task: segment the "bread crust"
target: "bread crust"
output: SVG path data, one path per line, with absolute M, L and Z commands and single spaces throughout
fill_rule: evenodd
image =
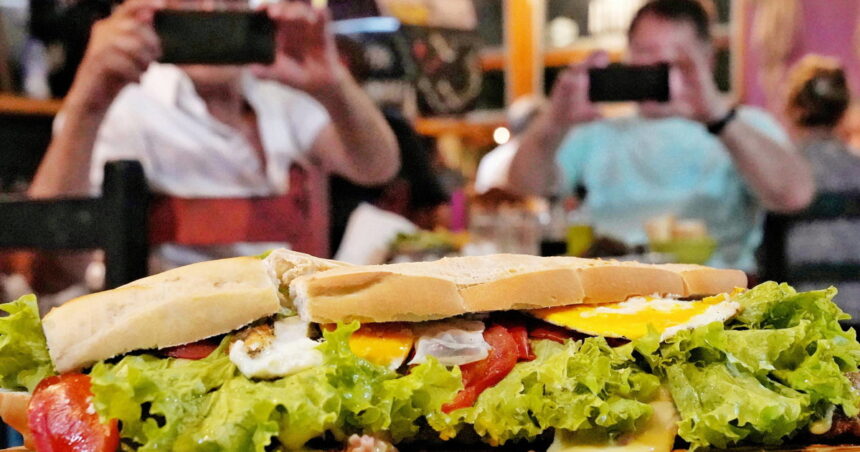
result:
M 314 284 L 316 274 L 303 278 L 309 283 L 302 285 L 291 284 L 291 293 L 295 300 L 313 299 L 313 303 L 296 303 L 299 313 L 304 318 L 311 318 L 318 323 L 349 322 L 355 320 L 365 322 L 417 321 L 446 318 L 462 313 L 464 309 L 462 299 L 457 290 L 457 286 L 450 281 L 434 277 L 383 272 L 347 274 L 334 274 L 327 273 L 326 284 Z
M 721 292 L 725 292 L 735 288 L 747 288 L 748 284 L 747 274 L 740 270 L 728 269 L 718 269 L 699 265 L 687 264 L 665 264 L 658 266 L 680 275 L 684 282 L 685 288 L 685 296 L 690 296 L 709 295 Z
M 159 348 L 179 345 L 226 333 L 266 316 L 272 315 L 279 310 L 278 287 L 262 260 L 250 257 L 244 257 L 204 262 L 178 268 L 142 279 L 116 289 L 80 297 L 52 310 L 42 321 L 50 354 L 56 370 L 62 373 L 88 366 L 98 361 L 135 350 Z
M 319 323 L 356 320 L 374 322 L 434 320 L 469 313 L 518 309 L 535 309 L 584 303 L 602 303 L 620 301 L 630 297 L 652 295 L 689 297 L 730 291 L 739 286 L 747 286 L 744 272 L 691 265 L 653 265 L 630 262 L 569 257 L 541 257 L 517 255 L 495 255 L 493 256 L 448 258 L 439 261 L 404 264 L 344 267 L 295 278 L 290 285 L 291 294 L 303 319 Z

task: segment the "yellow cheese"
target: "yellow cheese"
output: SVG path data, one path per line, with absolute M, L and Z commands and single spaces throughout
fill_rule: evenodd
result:
M 723 294 L 696 301 L 684 301 L 668 298 L 644 297 L 635 297 L 623 302 L 605 304 L 564 306 L 531 311 L 532 315 L 554 324 L 591 335 L 609 337 L 636 339 L 646 335 L 650 326 L 667 338 L 679 330 L 692 328 L 716 321 L 724 321 L 736 314 L 739 308 L 738 304 L 731 301 L 728 295 Z
M 547 452 L 670 452 L 673 446 L 678 427 L 679 416 L 669 393 L 665 388 L 661 388 L 658 397 L 650 403 L 653 413 L 643 426 L 635 432 L 621 436 L 612 442 L 605 440 L 599 442 L 595 441 L 585 441 L 574 434 L 557 431 L 553 442 Z
M 413 333 L 407 326 L 400 324 L 363 324 L 349 339 L 350 348 L 354 354 L 373 363 L 395 369 L 403 363 L 411 351 L 415 339 Z

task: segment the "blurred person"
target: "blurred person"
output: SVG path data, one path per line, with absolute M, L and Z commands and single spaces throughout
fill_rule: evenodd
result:
M 837 129 L 837 134 L 849 147 L 849 151 L 860 158 L 860 105 L 854 100 L 847 110 Z
M 718 246 L 708 264 L 754 271 L 754 252 L 761 240 L 762 208 L 786 213 L 802 209 L 811 201 L 814 189 L 810 168 L 801 155 L 793 150 L 786 135 L 773 118 L 756 108 L 732 105 L 722 97 L 713 79 L 714 49 L 710 32 L 710 18 L 700 3 L 692 0 L 654 0 L 645 4 L 636 14 L 628 30 L 629 51 L 628 64 L 641 65 L 670 62 L 670 103 L 642 102 L 636 115 L 611 119 L 602 118 L 598 108 L 588 100 L 588 69 L 609 64 L 606 52 L 596 52 L 583 63 L 570 66 L 556 81 L 548 104 L 524 135 L 509 171 L 509 186 L 525 193 L 547 194 L 560 167 L 563 187 L 585 186 L 589 193 L 586 203 L 598 233 L 619 238 L 630 244 L 648 243 L 642 224 L 650 218 L 666 214 L 703 219 Z
M 169 5 L 166 0 L 128 0 L 94 26 L 84 58 L 55 125 L 55 134 L 28 192 L 34 198 L 95 194 L 99 189 L 106 160 L 129 159 L 141 161 L 153 193 L 184 198 L 238 198 L 283 196 L 310 177 L 294 170 L 298 165 L 309 173 L 317 171 L 336 173 L 365 186 L 383 183 L 394 176 L 399 166 L 396 140 L 384 119 L 339 61 L 326 10 L 319 10 L 300 2 L 278 2 L 265 7 L 276 28 L 276 59 L 270 66 L 254 65 L 249 67 L 193 65 L 179 66 L 155 63 L 162 51 L 152 23 L 155 12 Z M 153 271 L 219 257 L 255 254 L 274 246 L 295 244 L 251 243 L 192 247 L 166 243 L 153 248 Z M 301 238 L 327 238 L 326 225 L 312 224 L 300 206 L 325 210 L 325 199 L 301 196 L 291 201 L 300 211 L 292 212 L 291 235 Z M 229 222 L 222 212 L 212 211 L 211 229 L 219 229 L 219 222 Z M 202 8 L 212 1 L 182 1 L 184 9 L 192 2 Z
M 789 130 L 793 139 L 810 162 L 817 190 L 821 192 L 860 190 L 860 167 L 856 166 L 860 161 L 845 142 L 837 136 L 836 130 L 844 117 L 850 104 L 851 97 L 844 70 L 837 59 L 815 55 L 808 55 L 799 61 L 791 70 L 788 77 L 788 91 L 786 103 L 786 116 L 789 122 Z
M 363 202 L 371 203 L 383 209 L 403 216 L 422 229 L 431 230 L 442 225 L 442 211 L 449 200 L 449 195 L 442 186 L 433 167 L 431 151 L 427 148 L 398 103 L 394 106 L 374 98 L 396 138 L 400 152 L 401 167 L 396 177 L 384 185 L 372 186 L 360 186 L 343 177 L 335 175 L 330 178 L 330 199 L 331 227 L 330 238 L 333 251 L 338 249 L 353 211 Z M 336 42 L 341 59 L 359 84 L 364 85 L 371 76 L 371 70 L 366 60 L 363 44 L 346 36 L 338 36 Z
M 860 158 L 853 154 L 849 146 L 835 132 L 850 105 L 851 97 L 844 70 L 838 60 L 811 54 L 798 62 L 789 73 L 785 113 L 790 122 L 790 131 L 799 148 L 810 161 L 818 193 L 860 195 Z M 787 258 L 791 264 L 857 262 L 860 257 L 860 221 L 844 218 L 838 218 L 831 220 L 818 220 L 814 222 L 798 224 L 791 228 L 787 240 Z M 860 283 L 840 283 L 840 300 L 853 300 L 852 305 L 842 306 L 853 315 L 860 315 Z M 821 287 L 820 281 L 816 286 Z

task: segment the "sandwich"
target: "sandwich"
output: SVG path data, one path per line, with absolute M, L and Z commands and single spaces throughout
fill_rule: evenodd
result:
M 656 265 L 562 257 L 506 255 L 450 258 L 428 263 L 355 266 L 278 249 L 267 256 L 219 260 L 182 267 L 111 290 L 82 297 L 57 308 L 40 320 L 32 296 L 1 306 L 9 315 L 0 319 L 0 387 L 0 413 L 9 425 L 27 433 L 28 447 L 35 450 L 248 451 L 305 450 L 443 450 L 490 447 L 580 452 L 598 449 L 668 451 L 674 447 L 699 448 L 817 443 L 855 430 L 860 396 L 852 381 L 860 361 L 860 348 L 853 330 L 843 330 L 839 322 L 847 317 L 834 303 L 835 289 L 798 293 L 787 285 L 768 282 L 748 290 L 744 272 L 681 264 Z

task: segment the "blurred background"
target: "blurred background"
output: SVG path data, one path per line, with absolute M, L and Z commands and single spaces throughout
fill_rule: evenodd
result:
M 639 239 L 631 240 L 603 227 L 589 209 L 590 188 L 584 182 L 548 193 L 527 194 L 506 185 L 506 157 L 482 161 L 487 154 L 514 141 L 530 126 L 565 68 L 583 63 L 593 51 L 604 50 L 612 62 L 627 62 L 630 21 L 647 0 L 331 0 L 314 5 L 329 8 L 340 57 L 373 103 L 385 114 L 400 144 L 402 168 L 394 182 L 378 187 L 360 187 L 341 177 L 324 178 L 327 243 L 315 253 L 359 263 L 401 262 L 453 255 L 503 252 L 621 258 L 652 262 L 721 263 L 713 259 L 714 250 L 724 245 L 717 226 L 682 210 L 663 209 L 637 223 Z M 787 106 L 791 70 L 809 54 L 827 57 L 842 69 L 847 87 L 844 105 L 827 106 L 836 116 L 831 138 L 845 144 L 845 155 L 860 154 L 860 107 L 849 98 L 860 86 L 860 0 L 717 0 L 700 2 L 710 16 L 714 83 L 727 105 L 746 105 L 767 111 L 786 131 L 795 128 Z M 91 24 L 108 16 L 118 2 L 107 0 L 0 0 L 0 228 L 33 209 L 27 190 L 52 140 L 52 129 L 86 50 Z M 816 199 L 826 198 L 824 206 L 810 202 L 790 215 L 766 207 L 750 227 L 758 228 L 756 264 L 743 267 L 756 279 L 778 278 L 816 285 L 835 283 L 850 294 L 853 280 L 860 279 L 860 254 L 847 243 L 858 243 L 855 187 L 819 189 Z M 20 238 L 0 232 L 0 280 L 7 300 L 29 290 L 59 295 L 55 304 L 78 293 L 103 287 L 112 263 L 98 257 L 73 279 L 38 253 L 41 238 Z M 113 232 L 130 220 L 138 230 L 116 239 L 125 243 L 140 235 L 147 250 L 160 242 L 144 231 L 156 229 L 152 215 L 136 219 L 99 217 L 92 221 L 64 222 L 67 228 L 83 228 L 106 221 Z M 599 104 L 603 118 L 623 117 L 636 111 L 635 103 Z M 44 241 L 53 252 L 90 247 L 92 240 L 79 246 L 49 238 Z M 842 303 L 851 311 L 860 311 L 849 294 Z M 26 218 L 41 224 L 41 209 Z M 839 233 L 820 225 L 835 222 Z M 849 170 L 847 178 L 860 176 Z M 790 232 L 801 222 L 800 232 Z

